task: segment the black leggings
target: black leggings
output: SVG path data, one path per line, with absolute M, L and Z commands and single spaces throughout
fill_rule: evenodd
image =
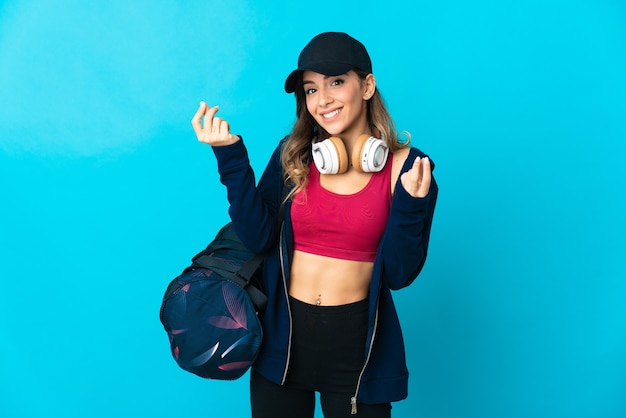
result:
M 253 418 L 308 418 L 314 416 L 315 404 L 315 392 L 319 392 L 324 418 L 353 417 L 351 399 L 355 395 L 357 382 L 364 362 L 368 306 L 367 300 L 340 306 L 315 306 L 290 298 L 293 324 L 291 359 L 286 383 L 282 386 L 269 381 L 255 371 L 251 372 L 251 402 Z M 372 405 L 357 403 L 357 417 L 366 418 L 387 418 L 391 416 L 391 403 Z

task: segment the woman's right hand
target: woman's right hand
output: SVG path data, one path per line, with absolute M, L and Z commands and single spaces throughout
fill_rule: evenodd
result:
M 229 124 L 227 121 L 214 116 L 220 108 L 218 106 L 210 107 L 204 102 L 201 102 L 198 110 L 191 121 L 193 127 L 199 141 L 214 146 L 223 146 L 232 144 L 240 140 L 240 137 L 231 133 Z

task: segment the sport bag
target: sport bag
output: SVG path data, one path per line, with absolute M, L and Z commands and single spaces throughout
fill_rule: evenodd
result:
M 245 374 L 257 356 L 262 340 L 262 328 L 258 315 L 263 312 L 267 299 L 256 284 L 263 256 L 254 254 L 247 250 L 233 230 L 232 223 L 228 223 L 217 234 L 207 248 L 192 258 L 192 264 L 170 283 L 164 295 L 160 313 L 160 319 L 169 337 L 171 352 L 178 365 L 183 369 L 204 378 L 227 380 L 234 380 Z

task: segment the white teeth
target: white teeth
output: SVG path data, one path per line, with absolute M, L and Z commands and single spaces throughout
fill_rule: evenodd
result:
M 338 114 L 340 111 L 340 109 L 338 109 L 329 113 L 323 114 L 322 113 L 322 117 L 327 118 L 331 118 Z

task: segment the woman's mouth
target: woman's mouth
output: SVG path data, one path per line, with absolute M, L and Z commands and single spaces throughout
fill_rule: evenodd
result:
M 339 108 L 327 113 L 321 113 L 321 115 L 325 120 L 331 119 L 337 115 L 341 112 L 341 108 Z

